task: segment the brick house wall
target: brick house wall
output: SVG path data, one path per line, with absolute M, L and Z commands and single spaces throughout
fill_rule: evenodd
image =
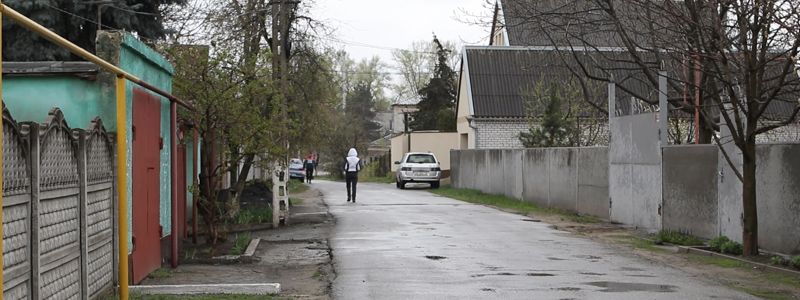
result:
M 499 149 L 524 148 L 519 139 L 520 132 L 527 131 L 529 126 L 526 120 L 522 119 L 496 119 L 482 120 L 478 119 L 474 121 L 476 140 L 476 149 Z

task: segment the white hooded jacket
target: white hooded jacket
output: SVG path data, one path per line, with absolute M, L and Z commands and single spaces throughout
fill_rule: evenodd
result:
M 358 154 L 355 148 L 351 148 L 348 152 L 348 156 L 347 154 L 345 165 L 344 163 L 343 170 L 346 172 L 357 172 L 361 170 L 361 165 L 360 160 L 357 156 Z

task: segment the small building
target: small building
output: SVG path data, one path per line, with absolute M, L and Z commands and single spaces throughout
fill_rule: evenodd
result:
M 416 131 L 409 133 L 404 133 L 398 134 L 391 138 L 391 162 L 400 161 L 405 153 L 410 152 L 428 152 L 433 153 L 440 162 L 441 168 L 446 176 L 449 176 L 450 166 L 450 150 L 459 149 L 458 133 L 454 132 L 424 131 Z M 392 163 L 391 172 L 397 171 L 397 165 Z
M 115 91 L 115 75 L 98 69 L 94 64 L 86 62 L 3 62 L 4 87 L 2 96 L 9 113 L 18 121 L 42 122 L 51 108 L 59 108 L 70 128 L 86 128 L 98 116 L 108 132 L 116 132 L 119 126 L 127 126 L 129 186 L 126 187 L 129 201 L 129 238 L 131 282 L 138 283 L 172 257 L 172 238 L 180 238 L 185 234 L 187 186 L 193 183 L 193 160 L 197 157 L 190 133 L 182 131 L 171 117 L 169 100 L 130 82 L 126 83 L 127 124 L 116 124 Z M 174 70 L 164 57 L 128 33 L 113 31 L 103 31 L 98 34 L 97 55 L 164 91 L 171 91 Z M 172 131 L 179 131 L 178 149 L 172 149 L 170 140 Z M 179 156 L 178 165 L 172 164 L 171 155 L 174 150 Z M 173 228 L 173 218 L 177 218 L 178 228 Z M 177 202 L 178 211 L 173 211 L 173 201 Z M 177 183 L 173 186 L 173 176 L 177 176 Z M 173 188 L 178 193 L 173 198 Z

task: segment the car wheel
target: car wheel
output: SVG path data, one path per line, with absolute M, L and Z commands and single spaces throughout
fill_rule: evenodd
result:
M 431 183 L 431 188 L 436 189 L 438 189 L 440 186 L 440 181 L 436 181 Z
M 399 184 L 399 188 L 401 189 L 405 189 L 405 186 L 406 182 L 404 181 L 400 181 Z
M 401 184 L 400 181 L 396 181 L 396 186 L 399 190 L 401 188 Z

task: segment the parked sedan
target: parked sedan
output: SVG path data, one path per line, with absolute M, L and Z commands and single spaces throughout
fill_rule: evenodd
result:
M 394 163 L 399 165 L 399 168 L 396 174 L 396 182 L 397 188 L 404 189 L 407 183 L 429 183 L 432 188 L 438 188 L 440 185 L 441 171 L 439 162 L 432 153 L 410 152 L 405 154 L 402 160 Z
M 295 158 L 290 160 L 289 167 L 289 175 L 291 179 L 299 179 L 300 181 L 304 181 L 305 179 L 306 173 L 303 165 L 303 161 L 297 158 Z

